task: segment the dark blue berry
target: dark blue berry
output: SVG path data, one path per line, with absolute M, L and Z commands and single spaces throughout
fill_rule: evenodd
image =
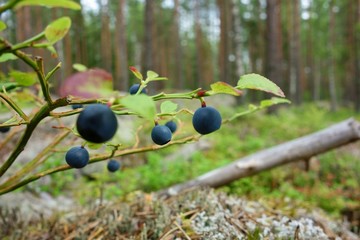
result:
M 74 168 L 81 168 L 85 167 L 88 163 L 89 159 L 89 154 L 87 150 L 84 147 L 80 146 L 76 146 L 78 147 L 74 147 L 69 150 L 68 151 L 65 156 L 65 159 L 68 165 Z
M 130 87 L 129 92 L 132 96 L 133 95 L 136 94 L 139 89 L 140 85 L 141 84 L 134 84 Z M 144 87 L 140 93 L 146 94 L 146 90 Z
M 10 127 L 0 127 L 0 132 L 5 133 L 9 131 L 10 129 Z
M 117 171 L 120 167 L 120 163 L 117 161 L 112 159 L 112 160 L 109 161 L 107 165 L 107 167 L 108 171 L 113 172 Z
M 166 126 L 170 129 L 173 134 L 177 129 L 177 126 L 175 122 L 173 121 L 169 121 L 164 125 Z
M 77 129 L 82 138 L 90 142 L 97 143 L 102 143 L 107 141 L 111 139 L 116 133 L 118 124 L 117 119 L 115 115 L 111 109 L 107 106 L 102 104 L 93 104 L 84 108 L 84 109 L 79 115 L 76 124 Z
M 221 125 L 222 121 L 221 115 L 220 114 L 215 108 L 211 107 L 202 107 L 198 109 L 197 109 L 194 114 L 192 120 L 193 125 L 195 130 L 199 133 L 204 135 L 215 131 L 219 129 Z
M 164 145 L 170 141 L 172 136 L 171 130 L 166 126 L 164 125 L 157 125 L 152 129 L 151 136 L 154 143 L 160 145 Z
M 73 104 L 75 105 L 71 105 L 72 109 L 75 109 L 73 110 L 81 108 L 84 106 L 81 104 Z

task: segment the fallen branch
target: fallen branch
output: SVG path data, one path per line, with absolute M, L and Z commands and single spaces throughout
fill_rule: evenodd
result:
M 158 192 L 159 196 L 166 197 L 176 195 L 184 190 L 191 188 L 204 186 L 215 187 L 219 187 L 241 178 L 253 175 L 266 170 L 292 162 L 309 159 L 313 156 L 320 154 L 349 143 L 360 139 L 360 123 L 351 118 L 344 121 L 317 132 L 293 140 L 258 152 L 243 158 L 241 158 L 228 165 L 211 171 L 192 180 L 179 184 L 173 186 Z

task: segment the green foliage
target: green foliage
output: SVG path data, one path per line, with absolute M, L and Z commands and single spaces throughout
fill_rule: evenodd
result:
M 248 74 L 241 76 L 241 77 L 237 84 L 237 88 L 240 89 L 251 89 L 265 91 L 281 97 L 285 97 L 285 96 L 282 90 L 274 83 L 268 79 L 258 74 Z
M 2 21 L 0 21 L 0 31 L 2 31 L 6 29 L 7 28 L 6 24 Z
M 13 80 L 17 83 L 22 86 L 31 86 L 36 83 L 37 79 L 36 73 L 32 72 L 27 72 L 27 73 L 14 70 L 12 70 L 9 74 L 9 75 L 12 79 Z
M 156 110 L 155 103 L 152 99 L 152 98 L 144 94 L 139 94 L 141 95 L 130 95 L 125 97 L 121 99 L 121 104 L 122 104 L 127 108 L 141 116 L 150 121 L 154 121 L 156 114 Z
M 81 6 L 77 3 L 73 1 L 69 0 L 21 0 L 16 6 L 17 8 L 25 6 L 36 6 L 38 5 L 46 7 L 61 7 L 76 10 L 80 10 L 81 8 Z
M 167 100 L 168 101 L 165 101 L 161 104 L 160 109 L 162 114 L 169 114 L 173 113 L 177 110 L 178 106 L 178 104 L 172 102 Z
M 241 92 L 234 87 L 224 82 L 217 82 L 210 85 L 211 89 L 212 90 L 207 92 L 210 94 L 210 95 L 224 93 L 222 94 L 227 94 L 235 96 L 240 96 L 241 94 Z
M 68 32 L 71 26 L 71 19 L 68 17 L 62 17 L 58 19 L 49 24 L 45 29 L 45 36 L 48 41 L 51 45 L 57 42 L 63 38 Z

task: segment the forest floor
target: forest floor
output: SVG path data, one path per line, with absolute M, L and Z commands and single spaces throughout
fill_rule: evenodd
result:
M 172 185 L 192 178 L 229 163 L 234 160 L 260 150 L 313 132 L 350 117 L 354 117 L 359 120 L 360 116 L 347 109 L 341 109 L 335 113 L 327 112 L 326 107 L 311 105 L 281 109 L 275 116 L 258 113 L 245 117 L 225 126 L 220 130 L 195 143 L 173 147 L 156 152 L 145 153 L 118 159 L 122 164 L 122 170 L 110 175 L 106 170 L 106 164 L 102 163 L 93 164 L 83 172 L 73 171 L 59 173 L 30 184 L 24 188 L 0 197 L 0 239 L 358 239 L 354 234 L 360 234 L 360 160 L 360 142 L 354 143 L 315 157 L 311 159 L 310 169 L 305 170 L 301 164 L 295 164 L 284 166 L 250 177 L 239 180 L 216 190 L 206 189 L 196 189 L 169 199 L 157 199 L 154 192 Z M 63 162 L 63 153 L 59 152 L 42 167 L 47 168 Z M 222 114 L 226 116 L 233 113 L 234 109 L 222 109 Z

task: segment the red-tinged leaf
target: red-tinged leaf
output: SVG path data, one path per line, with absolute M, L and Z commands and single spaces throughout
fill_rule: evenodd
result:
M 242 92 L 234 87 L 224 82 L 217 82 L 210 85 L 211 89 L 211 91 L 207 92 L 211 95 L 216 94 L 227 94 L 235 96 L 240 96 Z
M 143 80 L 143 76 L 142 75 L 134 66 L 130 66 L 129 68 L 131 72 L 135 75 L 135 77 L 141 80 Z
M 241 76 L 241 77 L 237 84 L 236 88 L 239 89 L 251 89 L 264 91 L 281 97 L 285 97 L 285 95 L 281 89 L 275 83 L 264 77 L 258 74 L 255 74 L 251 73 L 253 74 L 248 74 Z

